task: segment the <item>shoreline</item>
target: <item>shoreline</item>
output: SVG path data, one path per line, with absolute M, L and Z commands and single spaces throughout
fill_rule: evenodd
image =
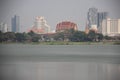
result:
M 116 42 L 112 41 L 114 42 L 109 41 L 111 42 L 103 41 L 105 42 L 74 42 L 60 41 L 52 41 L 48 42 L 4 42 L 0 43 L 0 45 L 3 44 L 24 44 L 37 45 L 120 45 L 120 41 Z

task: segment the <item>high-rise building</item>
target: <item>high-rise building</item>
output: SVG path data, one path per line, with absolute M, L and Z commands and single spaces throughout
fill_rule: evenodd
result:
M 44 17 L 40 16 L 39 18 L 39 16 L 35 18 L 34 26 L 32 27 L 33 28 L 28 31 L 32 31 L 38 34 L 40 34 L 49 33 L 50 31 L 50 27 L 51 26 L 47 25 L 47 23 Z
M 92 30 L 96 30 L 94 31 L 100 32 L 102 23 L 103 20 L 108 18 L 108 12 L 98 12 L 98 9 L 93 7 L 94 8 L 89 8 L 88 14 L 87 15 L 88 27 L 89 31 L 91 29 Z
M 16 16 L 12 17 L 11 21 L 12 27 L 12 32 L 19 32 L 20 26 L 20 20 L 19 16 L 15 15 Z
M 98 9 L 93 7 L 94 8 L 89 8 L 88 14 L 87 15 L 88 23 L 88 27 L 91 28 L 93 24 L 94 25 L 97 25 L 97 17 Z
M 97 15 L 97 27 L 100 27 L 102 23 L 103 20 L 108 18 L 108 12 L 98 12 Z
M 4 32 L 8 32 L 8 28 L 7 24 L 2 22 L 1 24 L 0 22 L 0 31 Z
M 109 19 L 103 20 L 101 27 L 101 33 L 104 35 L 112 36 L 116 36 L 120 34 L 120 19 L 113 19 L 107 18 Z

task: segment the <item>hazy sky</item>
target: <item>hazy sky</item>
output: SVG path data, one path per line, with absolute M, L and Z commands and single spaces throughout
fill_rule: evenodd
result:
M 38 16 L 44 16 L 47 21 L 48 25 L 50 25 L 52 30 L 54 30 L 56 26 L 56 24 L 64 20 L 72 21 L 76 23 L 77 23 L 78 27 L 80 30 L 84 30 L 86 22 L 86 18 L 88 10 L 90 7 L 94 7 L 98 8 L 98 11 L 105 11 L 109 12 L 110 19 L 111 18 L 120 18 L 120 0 L 0 0 L 0 22 L 6 22 L 10 27 L 11 25 L 11 17 L 12 17 L 16 14 L 20 16 L 20 21 L 21 31 L 25 31 L 29 28 L 34 24 L 35 17 Z

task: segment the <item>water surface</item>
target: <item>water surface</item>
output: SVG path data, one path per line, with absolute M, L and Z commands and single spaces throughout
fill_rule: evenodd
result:
M 0 80 L 120 80 L 120 46 L 118 45 L 34 45 L 12 44 L 9 44 L 5 45 L 0 45 Z

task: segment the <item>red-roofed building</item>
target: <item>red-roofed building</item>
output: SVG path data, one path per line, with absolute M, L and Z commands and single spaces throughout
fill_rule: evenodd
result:
M 56 27 L 56 32 L 63 32 L 63 31 L 71 29 L 78 30 L 77 24 L 74 23 L 69 21 L 64 21 L 59 23 L 58 23 Z

